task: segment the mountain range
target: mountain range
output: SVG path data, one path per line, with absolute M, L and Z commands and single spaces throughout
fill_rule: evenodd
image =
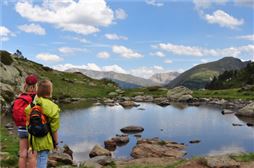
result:
M 240 59 L 232 57 L 225 57 L 221 59 L 220 60 L 203 64 L 198 65 L 186 71 L 170 82 L 167 86 L 170 88 L 176 87 L 181 85 L 192 89 L 196 89 L 203 88 L 205 87 L 207 83 L 211 82 L 214 76 L 217 76 L 225 71 L 234 70 L 238 70 L 243 68 L 247 66 L 247 64 L 251 62 L 250 61 L 242 62 Z
M 72 68 L 72 69 L 65 70 L 68 72 L 80 72 L 89 77 L 95 79 L 109 79 L 115 82 L 122 88 L 132 88 L 143 87 L 158 86 L 162 84 L 152 81 L 154 80 L 146 79 L 138 77 L 128 74 L 119 73 L 111 71 L 98 71 L 83 69 L 76 68 Z

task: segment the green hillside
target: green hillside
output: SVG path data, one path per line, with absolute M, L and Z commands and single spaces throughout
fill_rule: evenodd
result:
M 24 82 L 24 80 L 27 75 L 32 73 L 37 75 L 41 79 L 50 79 L 54 86 L 54 92 L 53 94 L 55 98 L 68 97 L 77 97 L 81 98 L 98 97 L 102 97 L 106 96 L 109 92 L 114 91 L 117 87 L 113 82 L 106 80 L 98 80 L 92 79 L 80 73 L 74 73 L 57 71 L 50 68 L 29 60 L 23 57 L 12 55 L 6 51 L 0 51 L 1 61 L 0 65 L 1 81 L 1 96 L 9 103 L 14 97 L 21 89 Z
M 212 81 L 206 85 L 206 88 L 209 89 L 225 89 L 234 88 L 245 87 L 248 85 L 254 85 L 254 62 L 250 63 L 244 68 L 239 70 L 237 70 L 225 71 L 225 72 L 221 74 L 217 77 L 214 77 Z M 253 86 L 253 90 L 254 92 L 254 88 Z
M 226 57 L 216 61 L 198 65 L 186 71 L 179 76 L 168 84 L 167 86 L 171 88 L 173 87 L 180 86 L 180 85 L 193 89 L 205 88 L 206 84 L 211 82 L 214 76 L 217 76 L 227 70 L 236 70 L 244 68 L 247 64 L 249 62 L 243 62 L 239 59 L 231 57 Z

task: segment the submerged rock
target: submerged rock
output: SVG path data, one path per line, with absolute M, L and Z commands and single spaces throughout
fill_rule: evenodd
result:
M 186 147 L 185 146 L 174 142 L 168 141 L 163 141 L 157 138 L 152 138 L 154 139 L 144 139 L 138 140 L 137 145 L 132 149 L 131 156 L 136 159 L 137 158 L 159 157 L 180 158 L 183 157 L 186 153 L 186 152 L 182 150 Z
M 231 110 L 227 109 L 223 109 L 221 113 L 224 115 L 225 114 L 232 114 L 235 113 Z
M 192 144 L 200 143 L 202 141 L 198 140 L 192 140 L 188 142 Z
M 144 128 L 140 126 L 129 126 L 119 129 L 122 131 L 120 132 L 127 133 L 137 133 L 145 131 L 144 130 Z

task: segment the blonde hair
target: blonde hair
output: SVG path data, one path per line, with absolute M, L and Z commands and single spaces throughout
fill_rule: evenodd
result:
M 38 85 L 37 92 L 37 96 L 40 97 L 48 98 L 52 97 L 53 87 L 53 85 L 51 81 L 49 80 L 43 80 L 39 82 Z

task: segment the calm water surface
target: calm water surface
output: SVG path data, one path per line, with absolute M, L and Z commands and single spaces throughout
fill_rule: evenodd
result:
M 69 110 L 64 110 L 61 114 L 61 128 L 59 132 L 60 141 L 64 141 L 64 144 L 68 144 L 74 152 L 74 160 L 79 161 L 85 160 L 89 158 L 89 153 L 95 144 L 103 145 L 104 140 L 110 139 L 112 137 L 116 134 L 120 134 L 120 128 L 130 125 L 136 125 L 143 126 L 145 130 L 142 134 L 142 137 L 147 138 L 159 137 L 162 139 L 175 141 L 180 143 L 184 143 L 188 145 L 186 149 L 187 153 L 186 157 L 205 155 L 226 153 L 240 151 L 254 152 L 254 127 L 247 127 L 245 122 L 234 115 L 222 115 L 220 109 L 205 106 L 197 107 L 184 107 L 177 105 L 173 106 L 161 107 L 155 104 L 141 103 L 141 106 L 137 108 L 124 109 L 120 106 L 109 107 L 107 106 L 95 106 L 83 109 Z M 120 147 L 113 153 L 114 157 L 121 158 L 129 158 L 132 147 L 136 145 L 136 138 L 132 135 L 130 135 L 130 141 L 127 145 Z M 197 139 L 201 141 L 199 144 L 190 144 L 189 141 Z M 232 123 L 245 124 L 240 127 L 236 127 L 232 126 Z M 145 110 L 138 110 L 138 108 L 144 108 Z

